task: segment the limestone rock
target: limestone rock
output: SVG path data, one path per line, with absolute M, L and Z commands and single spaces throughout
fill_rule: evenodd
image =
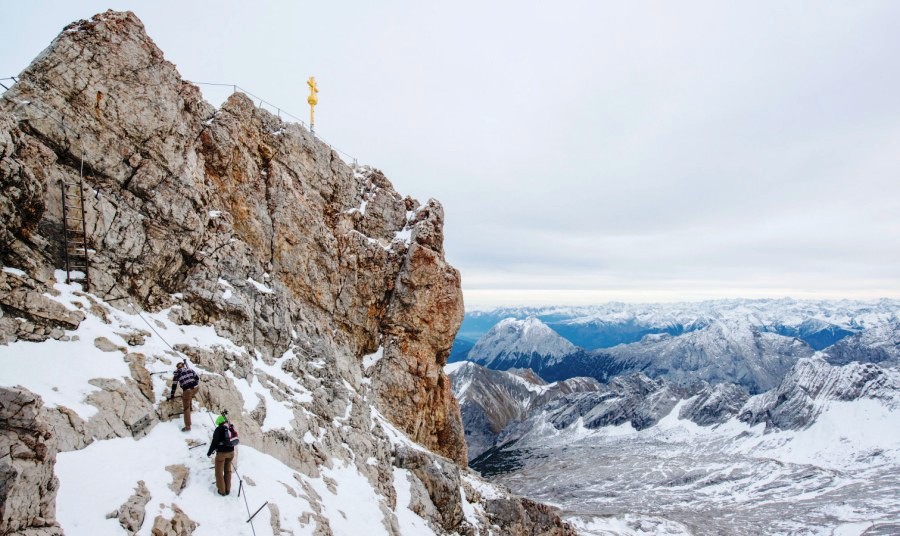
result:
M 551 507 L 527 499 L 507 498 L 486 500 L 486 512 L 491 521 L 505 528 L 503 533 L 512 536 L 577 536 L 577 531 L 569 525 L 561 521 L 558 516 Z
M 397 280 L 388 309 L 383 359 L 377 363 L 372 374 L 377 398 L 385 411 L 400 428 L 426 447 L 450 458 L 465 467 L 467 458 L 459 407 L 443 369 L 464 312 L 458 271 L 444 261 L 442 250 L 443 211 L 438 202 L 432 200 L 415 214 L 417 222 L 413 228 L 413 240 Z
M 125 356 L 125 361 L 128 362 L 132 378 L 136 382 L 141 393 L 151 403 L 155 402 L 155 396 L 153 392 L 152 380 L 149 372 L 146 367 L 146 358 L 143 354 L 137 353 L 130 353 Z
M 461 500 L 459 468 L 453 464 L 417 450 L 409 449 L 397 449 L 395 466 L 408 470 L 424 485 L 431 503 L 439 513 L 438 524 L 449 532 L 455 530 L 464 519 Z
M 112 352 L 120 350 L 124 350 L 117 346 L 111 341 L 105 337 L 99 337 L 94 340 L 94 345 L 99 349 L 105 352 Z
M 273 503 L 268 503 L 268 507 L 270 515 L 270 523 L 272 530 L 272 534 L 276 535 L 280 535 L 282 532 L 280 521 L 280 510 L 277 505 Z
M 88 382 L 102 390 L 91 393 L 86 400 L 98 409 L 98 413 L 92 416 L 85 425 L 85 430 L 92 438 L 101 439 L 108 439 L 116 437 L 131 437 L 140 438 L 147 434 L 154 424 L 158 421 L 155 409 L 150 401 L 143 395 L 133 380 L 127 378 L 125 382 L 109 379 L 96 379 Z
M 153 527 L 151 532 L 152 536 L 191 536 L 198 526 L 198 524 L 192 520 L 176 505 L 172 503 L 171 507 L 174 513 L 172 519 L 168 519 L 160 515 L 155 518 Z
M 63 534 L 55 520 L 55 499 L 59 483 L 53 471 L 57 453 L 50 428 L 43 417 L 43 404 L 41 398 L 22 388 L 0 388 L 0 534 L 24 534 L 46 536 Z
M 180 464 L 175 465 L 166 466 L 166 470 L 172 475 L 172 481 L 169 486 L 170 489 L 178 495 L 180 495 L 182 490 L 186 487 L 190 472 L 189 468 Z
M 145 510 L 147 503 L 152 499 L 144 481 L 139 481 L 134 493 L 116 511 L 109 514 L 107 518 L 117 518 L 120 524 L 130 536 L 136 534 L 140 529 L 143 524 L 146 514 Z
M 765 423 L 767 429 L 783 430 L 802 429 L 811 425 L 831 401 L 845 401 L 869 398 L 894 406 L 900 403 L 897 393 L 900 392 L 900 369 L 879 366 L 875 364 L 854 362 L 843 366 L 833 366 L 820 357 L 800 359 L 777 388 L 749 399 L 740 411 L 739 419 L 751 425 Z
M 299 337 L 314 341 L 329 333 L 334 370 L 354 386 L 360 382 L 359 358 L 387 342 L 392 348 L 375 383 L 382 414 L 421 443 L 465 464 L 464 441 L 458 410 L 441 369 L 463 315 L 459 273 L 445 262 L 443 251 L 443 210 L 435 200 L 422 205 L 397 193 L 384 175 L 371 168 L 350 169 L 331 149 L 298 125 L 288 124 L 258 107 L 241 93 L 231 96 L 217 112 L 202 100 L 198 88 L 183 81 L 132 13 L 109 12 L 72 24 L 22 75 L 0 104 L 0 123 L 7 158 L 0 172 L 0 182 L 17 185 L 19 205 L 0 206 L 10 247 L 0 260 L 25 268 L 46 269 L 46 258 L 59 260 L 58 237 L 62 226 L 58 181 L 76 178 L 84 160 L 88 241 L 92 250 L 92 286 L 99 294 L 117 298 L 125 293 L 146 308 L 168 307 L 175 292 L 184 296 L 172 314 L 185 323 L 214 325 L 222 335 L 259 350 L 264 359 L 282 355 Z M 33 339 L 50 335 L 34 329 Z M 47 119 L 50 109 L 58 120 Z
M 737 415 L 749 398 L 749 393 L 739 386 L 732 384 L 719 384 L 714 386 L 704 385 L 695 396 L 687 400 L 679 413 L 679 419 L 688 419 L 702 426 L 724 423 L 728 420 Z
M 7 334 L 4 338 L 10 342 L 19 339 L 34 341 L 43 341 L 50 337 L 54 329 L 75 329 L 84 318 L 84 314 L 79 311 L 71 311 L 44 295 L 46 288 L 39 282 L 0 270 L 0 307 L 5 313 L 26 320 L 15 324 L 8 324 Z
M 93 442 L 93 437 L 90 436 L 86 429 L 86 422 L 72 410 L 63 406 L 46 410 L 45 416 L 55 433 L 55 441 L 58 451 L 65 452 L 82 449 Z
M 441 515 L 437 507 L 431 500 L 428 490 L 423 482 L 417 477 L 413 475 L 410 478 L 410 484 L 411 496 L 409 505 L 397 505 L 400 506 L 407 506 L 409 509 L 425 519 L 440 519 Z

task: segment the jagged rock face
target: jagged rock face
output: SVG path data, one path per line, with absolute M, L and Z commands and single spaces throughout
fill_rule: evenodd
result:
M 709 327 L 676 337 L 665 335 L 647 336 L 642 342 L 609 349 L 604 351 L 620 363 L 627 363 L 632 370 L 639 370 L 653 377 L 663 377 L 676 383 L 687 384 L 701 379 L 713 383 L 733 382 L 746 387 L 752 393 L 763 392 L 776 386 L 799 358 L 812 356 L 814 350 L 798 339 L 783 337 L 773 333 L 762 332 L 747 326 L 715 320 Z
M 749 400 L 741 410 L 740 419 L 749 424 L 765 423 L 767 429 L 801 429 L 813 423 L 829 401 L 851 401 L 865 398 L 876 399 L 892 407 L 900 406 L 900 373 L 895 369 L 883 368 L 871 363 L 853 363 L 843 366 L 831 366 L 821 357 L 800 360 L 779 387 Z
M 580 419 L 586 428 L 597 428 L 605 426 L 616 426 L 629 423 L 636 429 L 640 430 L 653 425 L 670 412 L 685 393 L 663 380 L 649 378 L 642 374 L 616 378 L 596 392 L 578 393 L 552 401 L 546 409 L 548 420 L 558 429 L 566 428 Z
M 556 518 L 555 514 L 548 506 L 528 500 L 517 501 L 508 499 L 497 499 L 488 502 L 487 513 L 494 522 L 508 528 L 506 534 L 513 536 L 527 536 L 535 534 L 542 535 L 557 534 L 561 536 L 577 536 L 578 532 L 569 526 L 563 524 Z M 534 531 L 534 526 L 539 527 L 544 530 Z
M 373 368 L 372 374 L 376 397 L 394 421 L 416 441 L 463 464 L 467 458 L 464 432 L 457 402 L 451 391 L 450 383 L 443 369 L 450 352 L 455 334 L 461 323 L 464 310 L 460 288 L 461 282 L 459 273 L 443 261 L 443 208 L 431 200 L 415 217 L 410 247 L 395 284 L 384 324 L 384 357 Z
M 739 413 L 741 409 L 750 397 L 749 393 L 745 389 L 733 384 L 719 384 L 714 386 L 704 385 L 700 391 L 685 402 L 679 413 L 679 418 L 690 420 L 701 426 L 705 426 L 724 423 Z
M 170 307 L 177 292 L 184 297 L 171 314 L 182 323 L 213 324 L 221 335 L 258 350 L 265 357 L 279 356 L 298 340 L 314 341 L 308 351 L 334 354 L 337 373 L 355 386 L 360 382 L 358 359 L 384 345 L 384 358 L 370 374 L 382 414 L 420 443 L 463 464 L 466 458 L 459 412 L 442 369 L 463 315 L 459 273 L 443 260 L 443 210 L 435 200 L 424 205 L 399 195 L 380 171 L 364 168 L 355 172 L 301 126 L 282 122 L 237 93 L 217 110 L 203 101 L 198 88 L 182 80 L 133 14 L 108 12 L 70 26 L 29 66 L 0 102 L 0 182 L 5 193 L 0 204 L 0 261 L 26 271 L 32 278 L 4 278 L 0 338 L 40 340 L 79 320 L 42 304 L 41 296 L 53 282 L 53 269 L 61 266 L 61 180 L 76 180 L 84 169 L 86 224 L 91 257 L 91 291 L 108 298 L 127 296 L 148 308 Z
M 59 339 L 64 336 L 64 329 L 77 327 L 85 316 L 79 311 L 69 311 L 40 292 L 40 286 L 4 272 L 0 272 L 0 335 L 0 344 L 11 342 L 17 339 L 39 341 L 49 338 Z
M 591 378 L 576 378 L 548 384 L 529 369 L 505 371 L 492 370 L 473 363 L 448 365 L 454 394 L 460 404 L 468 451 L 469 461 L 473 460 L 493 446 L 504 429 L 518 421 L 522 421 L 551 401 L 571 393 L 593 391 L 599 389 L 599 384 Z
M 55 520 L 55 500 L 58 481 L 53 472 L 57 452 L 51 428 L 42 417 L 43 404 L 40 398 L 21 388 L 0 388 L 0 534 L 26 534 L 36 536 L 60 536 L 62 532 Z
M 844 339 L 833 345 L 825 350 L 825 360 L 834 365 L 841 365 L 853 362 L 870 362 L 888 366 L 895 366 L 900 365 L 900 319 L 895 318 L 890 321 Z

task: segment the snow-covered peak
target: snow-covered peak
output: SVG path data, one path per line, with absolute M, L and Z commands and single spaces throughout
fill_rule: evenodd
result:
M 502 320 L 483 336 L 470 351 L 469 356 L 471 360 L 489 367 L 502 369 L 529 365 L 518 362 L 519 358 L 536 358 L 552 363 L 567 355 L 577 351 L 577 347 L 562 337 L 541 321 L 532 316 L 523 320 L 508 318 Z

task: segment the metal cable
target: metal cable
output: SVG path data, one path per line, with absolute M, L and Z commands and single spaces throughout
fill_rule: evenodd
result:
M 188 80 L 188 82 L 198 85 L 202 85 L 224 87 L 233 87 L 236 93 L 239 90 L 262 104 L 265 104 L 279 112 L 279 116 L 282 114 L 295 120 L 303 126 L 308 128 L 306 122 L 295 115 L 288 112 L 282 108 L 259 97 L 240 85 L 235 84 L 198 82 Z M 357 158 L 350 154 L 336 147 L 320 136 L 316 135 L 318 139 L 327 144 L 329 148 L 351 160 L 355 165 Z

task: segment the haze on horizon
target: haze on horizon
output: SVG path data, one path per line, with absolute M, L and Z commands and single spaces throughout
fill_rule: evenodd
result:
M 402 194 L 441 200 L 446 210 L 445 245 L 449 261 L 461 270 L 467 306 L 581 304 L 609 301 L 652 302 L 742 297 L 847 298 L 855 299 L 900 298 L 900 108 L 900 2 L 668 2 L 657 0 L 641 3 L 565 1 L 548 10 L 546 3 L 526 2 L 427 4 L 410 1 L 297 4 L 293 3 L 86 1 L 76 3 L 55 0 L 38 3 L 0 1 L 0 26 L 9 44 L 0 50 L 0 78 L 18 74 L 68 23 L 110 8 L 134 10 L 167 57 L 187 80 L 236 83 L 299 117 L 307 117 L 305 78 L 315 74 L 320 86 L 316 133 L 361 162 L 382 169 Z M 217 106 L 227 95 L 202 86 L 207 98 Z

